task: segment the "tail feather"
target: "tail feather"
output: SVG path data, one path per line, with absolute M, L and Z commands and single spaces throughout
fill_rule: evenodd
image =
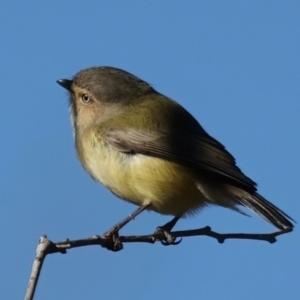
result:
M 295 222 L 294 220 L 280 209 L 257 193 L 251 194 L 245 192 L 236 200 L 242 205 L 247 207 L 266 220 L 271 223 L 279 229 L 292 228 L 294 227 L 291 221 Z

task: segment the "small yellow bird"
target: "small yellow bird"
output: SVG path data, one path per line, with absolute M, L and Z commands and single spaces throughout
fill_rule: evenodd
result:
M 217 205 L 240 211 L 238 206 L 245 206 L 280 229 L 293 228 L 292 220 L 288 215 L 257 193 L 256 184 L 237 167 L 234 157 L 227 151 L 223 145 L 209 135 L 189 112 L 177 103 L 153 89 L 148 83 L 125 71 L 111 67 L 94 67 L 79 72 L 72 80 L 64 79 L 56 81 L 70 92 L 70 104 L 77 154 L 86 171 L 96 180 L 100 182 L 117 196 L 140 207 L 116 229 L 114 233 L 131 219 L 145 209 L 152 210 L 162 214 L 175 216 L 172 220 L 162 227 L 169 233 L 179 218 L 194 214 L 206 206 Z

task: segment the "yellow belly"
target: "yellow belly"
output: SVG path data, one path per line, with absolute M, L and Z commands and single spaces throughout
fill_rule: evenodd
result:
M 121 198 L 137 205 L 143 205 L 152 204 L 150 209 L 162 214 L 179 216 L 192 213 L 204 206 L 207 201 L 199 189 L 194 175 L 185 167 L 179 164 L 164 160 L 139 154 L 132 154 L 122 153 L 114 149 L 101 140 L 98 139 L 90 146 L 83 148 L 84 155 L 81 160 L 84 166 L 91 176 L 108 188 L 115 194 Z

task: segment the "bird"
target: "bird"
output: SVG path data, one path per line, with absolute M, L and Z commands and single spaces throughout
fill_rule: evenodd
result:
M 88 68 L 80 71 L 71 79 L 61 79 L 56 82 L 69 92 L 69 102 L 77 155 L 82 165 L 92 178 L 102 184 L 118 197 L 139 207 L 134 212 L 108 232 L 108 235 L 116 234 L 123 226 L 144 210 L 149 210 L 174 217 L 162 227 L 169 241 L 170 232 L 179 219 L 194 215 L 207 206 L 220 206 L 243 213 L 240 207 L 246 207 L 281 230 L 293 228 L 292 218 L 258 193 L 256 183 L 242 172 L 235 159 L 222 144 L 208 134 L 196 119 L 178 103 L 157 91 L 147 82 L 124 70 L 114 67 L 103 66 Z

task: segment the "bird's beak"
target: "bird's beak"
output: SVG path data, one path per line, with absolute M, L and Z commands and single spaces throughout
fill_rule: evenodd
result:
M 65 79 L 62 79 L 55 81 L 64 88 L 68 90 L 69 91 L 71 91 L 72 81 L 72 80 Z

